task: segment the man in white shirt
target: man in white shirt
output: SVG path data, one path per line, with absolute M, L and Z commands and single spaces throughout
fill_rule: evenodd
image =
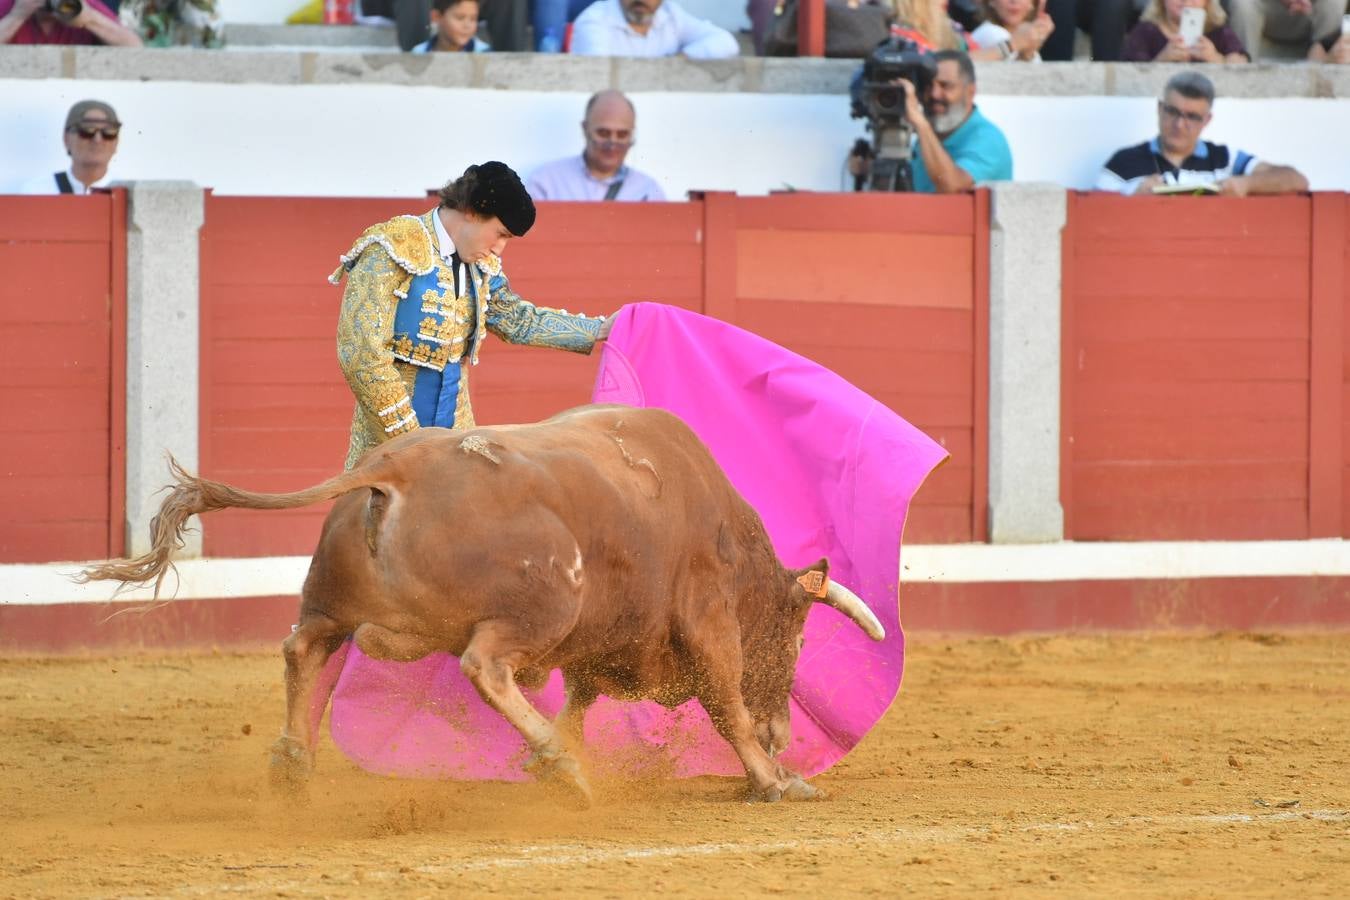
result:
M 73 105 L 67 115 L 63 138 L 71 162 L 68 170 L 35 177 L 20 187 L 18 194 L 88 194 L 92 189 L 104 186 L 110 162 L 117 149 L 122 124 L 110 104 L 95 100 L 84 100 Z
M 625 201 L 661 201 L 666 198 L 659 184 L 649 176 L 625 165 L 626 156 L 635 142 L 635 110 L 630 100 L 618 90 L 606 90 L 593 95 L 587 103 L 584 119 L 581 124 L 585 146 L 582 154 L 569 156 L 543 165 L 533 172 L 525 184 L 529 193 L 534 200 L 590 201 L 612 200 Z
M 712 59 L 739 56 L 739 43 L 730 32 L 686 12 L 673 0 L 597 0 L 577 17 L 573 25 L 570 52 L 579 55 L 637 57 L 658 57 L 682 54 L 692 59 Z

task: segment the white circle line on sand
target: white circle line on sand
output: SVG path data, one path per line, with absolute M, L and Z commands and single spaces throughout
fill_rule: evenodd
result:
M 474 872 L 597 865 L 606 863 L 722 856 L 737 854 L 762 855 L 796 851 L 903 842 L 913 845 L 944 844 L 987 835 L 1106 831 L 1131 828 L 1188 828 L 1279 825 L 1299 822 L 1350 823 L 1350 810 L 1320 810 L 1261 813 L 1183 814 L 1160 816 L 1127 816 L 1101 820 L 1053 821 L 1010 826 L 907 826 L 863 831 L 845 836 L 774 841 L 721 842 L 655 847 L 588 847 L 574 842 L 523 846 L 512 855 L 467 858 L 451 863 L 408 867 L 410 871 L 425 875 L 447 875 Z M 223 882 L 210 885 L 185 885 L 174 893 L 178 896 L 216 896 L 228 894 L 268 894 L 287 891 L 318 896 L 333 891 L 336 885 L 315 880 L 288 879 Z M 403 872 L 365 869 L 363 879 L 373 881 L 392 881 L 403 877 Z

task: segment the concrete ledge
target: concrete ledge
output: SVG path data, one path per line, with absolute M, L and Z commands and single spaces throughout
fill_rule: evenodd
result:
M 630 59 L 503 53 L 473 55 L 433 54 L 420 58 L 397 52 L 352 52 L 352 44 L 310 43 L 324 26 L 249 26 L 268 31 L 244 32 L 254 36 L 274 36 L 286 50 L 247 46 L 227 52 L 174 48 L 44 47 L 0 46 L 0 77 L 283 84 L 316 83 L 418 84 L 493 89 L 587 92 L 610 87 L 632 92 L 753 93 L 843 95 L 858 64 L 854 60 L 737 58 L 718 61 L 694 61 L 683 58 Z M 1162 64 L 1068 62 L 1033 65 L 990 63 L 979 64 L 980 91 L 991 96 L 1156 96 L 1165 80 L 1183 67 Z M 1350 98 L 1350 66 L 1260 63 L 1206 67 L 1222 98 Z M 383 29 L 352 29 L 341 40 L 384 40 Z
M 279 47 L 312 47 L 318 50 L 329 48 L 379 48 L 398 51 L 396 29 L 357 25 L 343 26 L 321 25 L 299 25 L 244 23 L 226 23 L 223 32 L 225 48 L 231 50 L 241 47 L 264 49 Z

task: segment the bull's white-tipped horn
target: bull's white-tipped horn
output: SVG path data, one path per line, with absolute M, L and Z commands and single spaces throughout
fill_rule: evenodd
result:
M 824 595 L 820 601 L 838 610 L 854 622 L 874 641 L 883 641 L 886 635 L 885 629 L 864 601 L 850 590 L 838 582 L 830 581 Z

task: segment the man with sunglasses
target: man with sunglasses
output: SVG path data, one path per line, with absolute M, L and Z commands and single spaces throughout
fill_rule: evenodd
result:
M 135 32 L 121 24 L 116 13 L 98 0 L 83 0 L 58 4 L 43 0 L 0 0 L 0 44 L 142 46 L 143 42 Z
M 87 194 L 106 183 L 110 162 L 116 152 L 122 125 L 110 104 L 95 100 L 83 100 L 73 105 L 67 113 L 63 139 L 71 163 L 67 170 L 41 176 L 33 179 L 18 191 L 25 194 Z
M 666 199 L 661 187 L 653 178 L 626 165 L 626 158 L 635 141 L 635 110 L 630 100 L 618 90 L 606 90 L 593 95 L 588 102 L 581 126 L 585 145 L 581 156 L 573 155 L 543 165 L 533 172 L 526 184 L 531 197 L 541 200 L 588 201 L 614 200 L 623 201 L 661 201 Z
M 1210 191 L 1233 196 L 1303 192 L 1308 190 L 1308 180 L 1292 167 L 1263 162 L 1246 152 L 1200 139 L 1201 134 L 1212 118 L 1211 111 L 1215 95 L 1213 84 L 1204 76 L 1195 72 L 1184 72 L 1170 78 L 1158 103 L 1159 135 L 1147 142 L 1120 150 L 1110 158 L 1097 181 L 1096 189 L 1130 195 L 1146 195 L 1159 191 L 1194 186 L 1197 191 Z

